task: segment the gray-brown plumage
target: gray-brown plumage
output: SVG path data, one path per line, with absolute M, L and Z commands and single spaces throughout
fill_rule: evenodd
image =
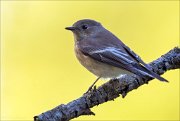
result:
M 153 78 L 156 78 L 161 81 L 165 81 L 168 82 L 167 80 L 152 71 L 150 67 L 145 63 L 142 61 L 140 57 L 136 54 L 119 39 L 109 31 L 106 29 L 99 23 L 93 20 L 87 19 L 83 19 L 85 20 L 80 20 L 75 23 L 72 27 L 66 27 L 67 30 L 71 30 L 73 32 L 75 41 L 75 50 L 76 56 L 82 65 L 95 75 L 101 78 L 116 78 L 120 76 L 122 74 L 135 74 L 139 76 L 145 76 L 145 75 L 149 76 Z

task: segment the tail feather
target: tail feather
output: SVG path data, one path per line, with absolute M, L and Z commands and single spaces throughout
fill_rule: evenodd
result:
M 143 66 L 139 64 L 135 66 L 136 70 L 136 74 L 139 75 L 138 73 L 140 73 L 144 75 L 151 76 L 149 77 L 155 78 L 161 81 L 168 82 L 169 82 L 169 81 L 159 75 L 151 70 L 150 70 Z

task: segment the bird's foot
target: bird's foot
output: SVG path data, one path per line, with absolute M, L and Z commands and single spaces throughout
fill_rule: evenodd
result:
M 97 90 L 96 89 L 96 86 L 94 86 L 96 83 L 101 77 L 98 77 L 94 82 L 88 89 L 84 94 L 88 94 L 86 93 L 91 92 L 93 87 L 94 87 L 93 91 Z
M 92 91 L 96 91 L 96 85 L 91 85 L 93 86 L 90 86 L 86 92 L 85 91 L 84 95 Z

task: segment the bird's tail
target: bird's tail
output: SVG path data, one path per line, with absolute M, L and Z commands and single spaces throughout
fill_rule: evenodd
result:
M 169 81 L 159 75 L 151 70 L 150 70 L 145 67 L 141 65 L 137 65 L 135 66 L 136 68 L 136 74 L 139 75 L 145 75 L 149 76 L 153 78 L 155 78 L 161 81 L 168 82 L 169 82 Z

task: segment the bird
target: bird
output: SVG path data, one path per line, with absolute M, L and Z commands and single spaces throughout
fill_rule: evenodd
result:
M 72 31 L 74 36 L 74 48 L 75 54 L 80 63 L 88 70 L 92 73 L 97 76 L 97 78 L 92 85 L 88 88 L 87 92 L 89 92 L 100 78 L 102 78 L 107 79 L 105 78 L 112 79 L 117 78 L 125 74 L 133 75 L 133 74 L 137 75 L 141 77 L 146 76 L 148 76 L 152 78 L 155 78 L 161 81 L 168 82 L 168 80 L 167 80 L 151 70 L 153 69 L 147 64 L 133 51 L 126 45 L 117 37 L 103 26 L 101 23 L 91 19 L 81 19 L 83 20 L 79 20 L 69 27 L 67 27 L 64 29 Z

